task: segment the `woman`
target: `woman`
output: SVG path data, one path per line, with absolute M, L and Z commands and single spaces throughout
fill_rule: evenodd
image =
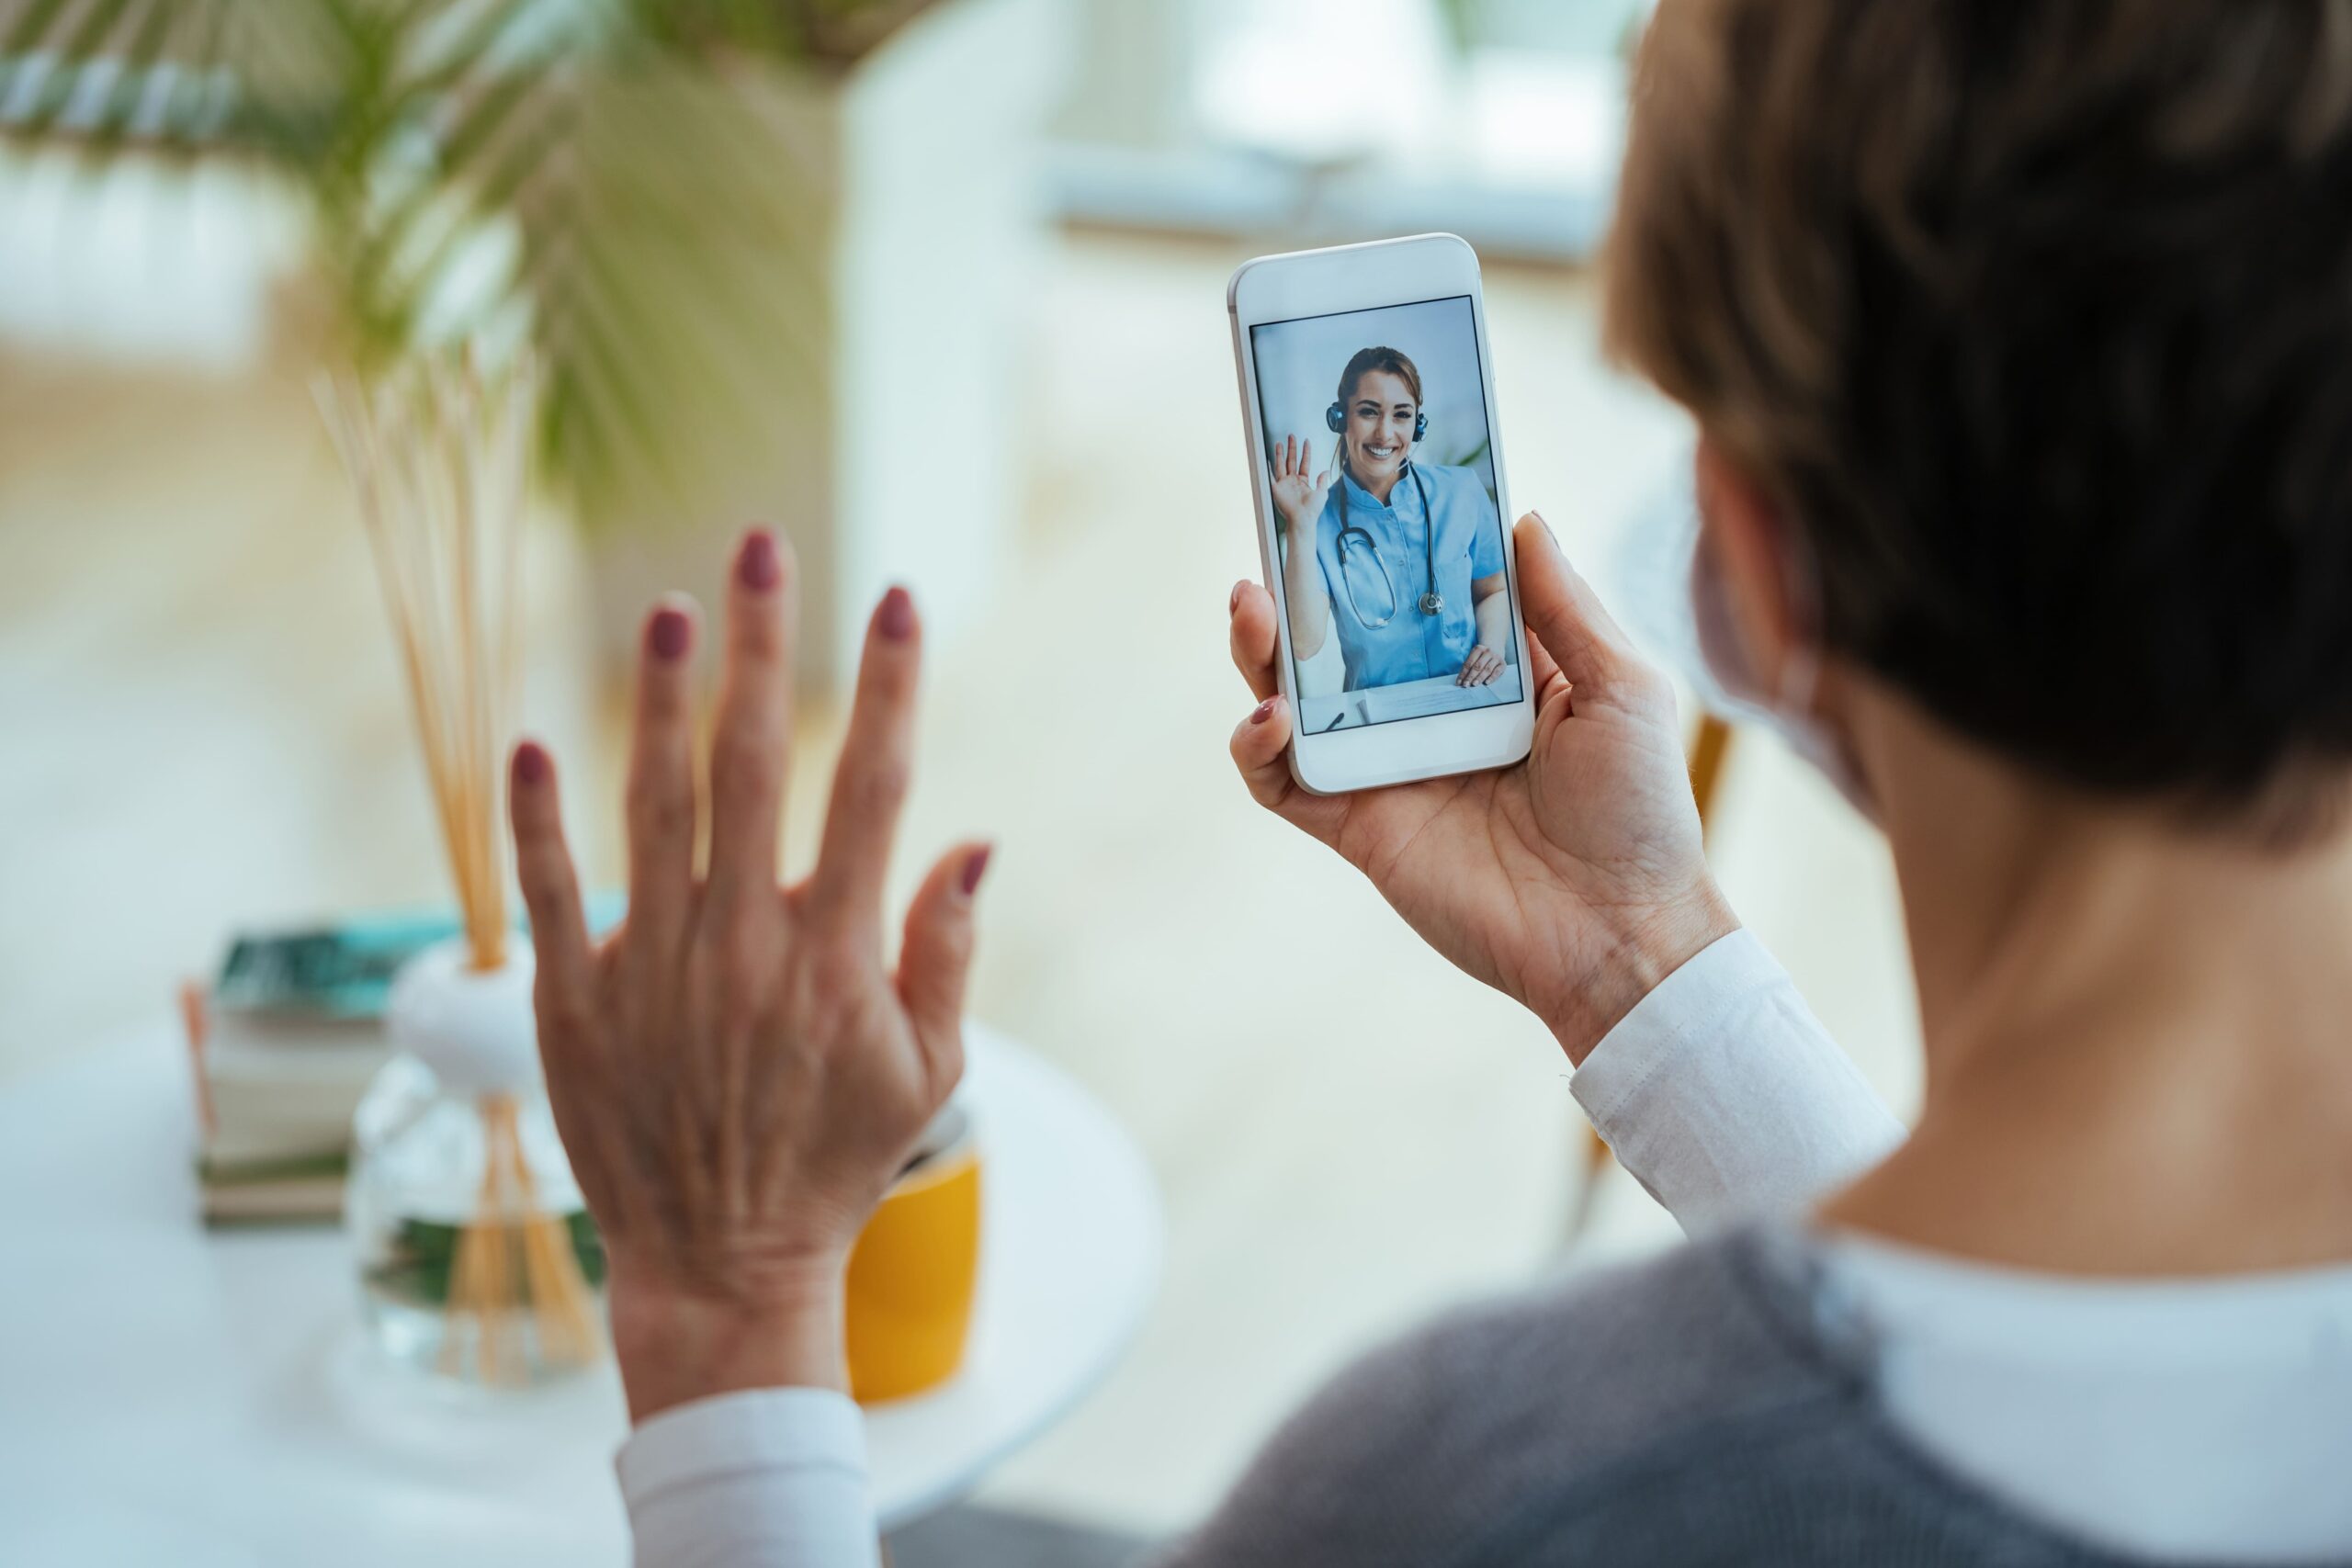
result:
M 1367 347 L 1348 360 L 1328 417 L 1339 438 L 1332 465 L 1317 471 L 1309 442 L 1290 434 L 1274 453 L 1272 498 L 1285 529 L 1284 579 L 1296 655 L 1302 661 L 1317 654 L 1336 624 L 1348 691 L 1449 676 L 1462 686 L 1490 685 L 1502 672 L 1512 643 L 1501 536 L 1493 502 L 1473 470 L 1414 463 L 1411 454 L 1427 425 L 1420 377 L 1411 359 L 1391 347 Z
M 1634 1173 L 1703 1235 L 1668 1257 L 1458 1314 L 1358 1363 L 1290 1421 L 1178 1564 L 2352 1562 L 2352 6 L 2300 0 L 2040 0 L 1990 23 L 1975 0 L 1664 0 L 1645 49 L 1608 278 L 1619 350 L 1692 413 L 1704 530 L 1693 587 L 1724 675 L 1776 711 L 1883 825 L 1900 879 L 1928 1058 L 1923 1113 L 1907 1139 L 1860 1084 L 1707 874 L 1667 680 L 1641 661 L 1532 518 L 1516 535 L 1541 711 L 1532 757 L 1514 770 L 1330 798 L 1289 779 L 1272 598 L 1248 582 L 1230 600 L 1234 658 L 1260 700 L 1230 743 L 1255 797 L 1351 860 L 1438 950 L 1543 1018 L 1577 1069 L 1571 1088 Z M 953 1004 L 969 927 L 953 858 L 924 885 L 894 983 L 870 929 L 904 730 L 911 615 L 890 642 L 885 606 L 817 880 L 773 886 L 773 778 L 785 731 L 765 674 L 721 721 L 710 888 L 690 894 L 691 778 L 671 674 L 650 671 L 631 829 L 661 846 L 651 913 L 602 956 L 585 948 L 542 753 L 517 756 L 515 829 L 542 961 L 541 1024 L 560 1121 L 611 1248 L 615 1336 L 639 1428 L 621 1460 L 642 1562 L 873 1562 L 854 1412 L 839 1393 L 841 1261 L 872 1201 L 953 1076 Z M 760 670 L 781 619 L 748 594 L 736 659 Z

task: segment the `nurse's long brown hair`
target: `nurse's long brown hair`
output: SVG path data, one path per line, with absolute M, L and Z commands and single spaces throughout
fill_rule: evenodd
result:
M 1383 371 L 1396 375 L 1406 383 L 1418 411 L 1423 404 L 1422 384 L 1414 362 L 1399 351 L 1384 345 L 1360 349 L 1347 363 L 1340 379 L 1336 400 L 1345 413 L 1363 376 Z M 1342 430 L 1335 448 L 1333 468 L 1343 476 L 1350 472 L 1347 461 L 1347 437 Z

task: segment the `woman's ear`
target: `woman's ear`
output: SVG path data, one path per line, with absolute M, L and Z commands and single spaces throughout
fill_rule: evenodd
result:
M 1780 689 L 1781 673 L 1813 632 L 1799 611 L 1800 585 L 1792 581 L 1793 565 L 1785 522 L 1777 506 L 1713 439 L 1702 433 L 1695 456 L 1695 489 L 1701 522 L 1699 570 L 1711 572 L 1723 615 L 1738 647 L 1732 652 L 1758 693 L 1768 697 Z

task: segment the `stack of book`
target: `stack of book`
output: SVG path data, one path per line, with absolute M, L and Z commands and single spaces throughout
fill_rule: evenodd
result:
M 237 937 L 211 987 L 192 987 L 183 999 L 196 1066 L 202 1144 L 198 1165 L 207 1223 L 334 1222 L 341 1214 L 355 1110 L 390 1053 L 381 1022 L 392 974 L 414 953 L 458 931 L 454 916 L 355 919 L 334 927 Z

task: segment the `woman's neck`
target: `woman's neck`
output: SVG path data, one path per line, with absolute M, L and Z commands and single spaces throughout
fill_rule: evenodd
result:
M 1391 495 L 1402 476 L 1402 467 L 1389 472 L 1385 476 L 1369 480 L 1357 474 L 1351 464 L 1349 472 L 1354 476 L 1357 483 L 1381 505 L 1387 506 Z
M 1904 891 L 1927 1049 L 1928 1089 L 1918 1130 L 1905 1149 L 1825 1210 L 1829 1219 L 1964 1255 L 2062 1272 L 2136 1275 L 2240 1271 L 2352 1259 L 2352 841 L 2341 836 L 2285 852 L 2218 833 L 2190 833 L 2155 811 L 2124 810 L 2028 782 L 1909 714 L 1915 733 L 1890 738 L 1871 758 Z

